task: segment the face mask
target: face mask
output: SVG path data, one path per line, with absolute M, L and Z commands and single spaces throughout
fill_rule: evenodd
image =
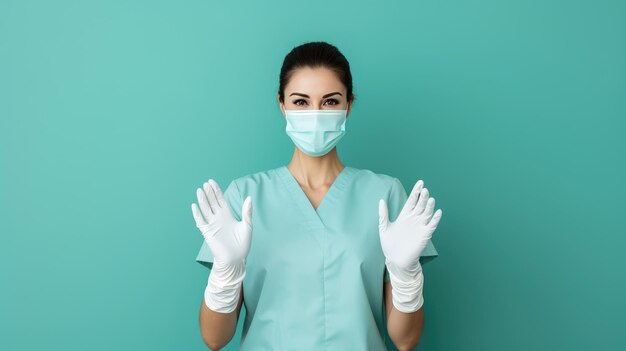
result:
M 317 157 L 322 156 L 329 152 L 339 141 L 345 133 L 345 126 L 347 110 L 289 110 L 285 109 L 286 119 L 286 132 L 298 148 L 307 155 Z

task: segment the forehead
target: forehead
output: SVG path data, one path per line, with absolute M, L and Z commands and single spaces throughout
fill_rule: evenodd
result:
M 313 68 L 305 67 L 297 70 L 293 73 L 289 81 L 285 87 L 285 95 L 289 96 L 290 93 L 295 92 L 304 93 L 312 96 L 315 95 L 322 95 L 332 91 L 339 91 L 345 93 L 345 88 L 344 86 L 337 76 L 335 72 L 323 67 Z

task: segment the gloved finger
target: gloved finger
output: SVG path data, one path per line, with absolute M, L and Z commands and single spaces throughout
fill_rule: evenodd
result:
M 252 203 L 251 198 L 249 195 L 244 201 L 242 207 L 242 220 L 244 223 L 248 228 L 248 229 L 252 229 Z
M 209 205 L 211 208 L 214 214 L 218 214 L 217 213 L 219 209 L 219 205 L 217 203 L 217 199 L 213 189 L 212 189 L 211 185 L 207 182 L 203 183 L 203 188 L 208 200 Z M 209 182 L 211 181 L 210 179 Z
M 424 211 L 427 201 L 429 197 L 429 192 L 427 188 L 423 188 L 420 192 L 418 201 L 414 209 L 413 210 L 415 214 L 419 215 Z
M 430 197 L 427 202 L 426 207 L 422 215 L 423 221 L 422 219 L 422 224 L 427 224 L 430 220 L 433 214 L 434 209 L 435 205 L 435 199 L 434 197 Z
M 221 189 L 217 183 L 217 182 L 210 178 L 209 182 L 215 194 L 217 201 L 218 206 L 222 208 L 226 208 L 227 204 L 225 198 Z
M 199 208 L 198 207 L 195 203 L 192 203 L 191 207 L 193 216 L 197 227 L 204 226 L 208 224 L 200 212 Z
M 419 195 L 419 194 L 422 189 L 424 185 L 424 181 L 422 180 L 418 180 L 414 186 L 408 198 L 399 215 L 399 216 L 403 216 L 414 208 L 417 202 Z
M 203 189 L 199 188 L 197 190 L 197 196 L 200 209 L 207 223 L 210 223 L 213 219 L 214 215 L 210 207 L 205 193 Z
M 380 199 L 379 202 L 379 230 L 382 231 L 386 230 L 388 223 L 389 220 L 388 215 L 388 210 L 386 202 L 382 199 Z
M 442 210 L 440 209 L 438 209 L 434 214 L 428 225 L 433 231 L 435 230 L 442 216 Z

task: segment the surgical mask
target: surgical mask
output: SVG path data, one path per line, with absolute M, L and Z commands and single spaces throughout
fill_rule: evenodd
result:
M 347 110 L 289 110 L 285 109 L 286 123 L 286 133 L 298 148 L 307 155 L 317 157 L 322 156 L 329 152 L 339 141 L 345 135 L 345 126 Z

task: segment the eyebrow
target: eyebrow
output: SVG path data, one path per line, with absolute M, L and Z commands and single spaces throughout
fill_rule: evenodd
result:
M 301 97 L 311 98 L 306 94 L 304 94 L 295 92 L 291 94 L 288 96 L 296 95 L 303 96 Z M 326 94 L 321 98 L 325 98 L 336 94 L 341 95 L 343 95 L 339 92 L 334 92 Z

